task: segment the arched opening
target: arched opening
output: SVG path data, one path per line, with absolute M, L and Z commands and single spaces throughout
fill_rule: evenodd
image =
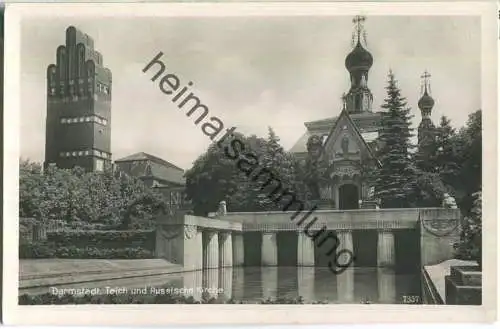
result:
M 359 207 L 358 201 L 359 199 L 359 195 L 358 188 L 356 185 L 352 184 L 345 184 L 339 187 L 339 209 L 358 209 Z

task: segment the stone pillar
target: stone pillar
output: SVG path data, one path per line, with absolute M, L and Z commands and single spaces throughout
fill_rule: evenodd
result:
M 203 246 L 202 231 L 199 231 L 197 226 L 192 225 L 184 225 L 184 238 L 183 263 L 185 271 L 192 271 L 202 269 L 203 265 Z
M 204 268 L 210 269 L 213 268 L 218 268 L 219 264 L 219 253 L 218 240 L 218 236 L 217 232 L 211 231 L 206 231 L 206 240 L 204 254 Z
M 298 231 L 297 262 L 297 266 L 315 266 L 315 245 L 313 239 L 307 236 L 304 231 Z
M 395 265 L 395 261 L 394 238 L 394 234 L 392 230 L 381 229 L 378 233 L 377 261 L 377 265 L 380 267 L 391 267 Z
M 235 301 L 240 301 L 244 300 L 245 296 L 245 268 L 241 267 L 236 267 L 233 271 L 233 285 L 232 283 L 233 292 L 232 296 Z
M 272 232 L 263 232 L 262 237 L 261 258 L 262 266 L 278 266 L 278 259 L 277 244 L 276 233 Z
M 354 302 L 354 268 L 348 268 L 343 272 L 337 275 L 336 274 L 337 294 L 338 302 L 347 304 Z
M 298 295 L 302 297 L 305 302 L 314 302 L 314 298 L 315 298 L 314 294 L 315 290 L 314 291 L 315 285 L 314 286 L 315 276 L 315 268 L 311 267 L 298 267 L 297 269 Z
M 378 287 L 379 303 L 388 304 L 395 304 L 399 302 L 396 297 L 397 293 L 396 292 L 396 277 L 394 271 L 384 268 L 378 268 Z
M 340 231 L 337 231 L 337 235 L 340 243 L 336 253 L 338 253 L 342 250 L 345 249 L 351 252 L 351 255 L 355 254 L 354 253 L 353 247 L 352 230 L 344 230 Z M 337 261 L 339 265 L 343 265 L 348 264 L 348 263 L 353 261 L 351 258 L 349 253 L 343 252 L 338 255 L 340 256 L 339 257 Z
M 208 269 L 204 271 L 203 272 L 203 282 L 202 297 L 215 298 L 219 297 L 218 296 L 219 290 L 219 269 L 215 268 L 211 268 L 213 269 Z
M 233 272 L 233 271 L 232 267 L 225 267 L 227 268 L 223 268 L 219 269 L 219 288 L 221 296 L 223 297 L 225 301 L 231 299 L 232 295 Z
M 262 296 L 264 300 L 269 299 L 276 299 L 278 292 L 278 270 L 277 266 L 272 268 L 262 268 L 261 270 L 262 292 Z
M 232 234 L 233 244 L 233 266 L 243 266 L 244 264 L 244 244 L 243 235 L 240 233 L 234 233 Z
M 231 233 L 227 232 L 224 232 L 219 234 L 220 239 L 219 242 L 219 266 L 220 268 L 227 267 L 231 267 L 232 265 L 233 258 L 232 251 L 233 253 L 232 240 Z
M 202 277 L 202 271 L 191 271 L 182 273 L 183 279 L 183 286 L 186 290 L 185 292 L 185 296 L 188 297 L 192 296 L 195 300 L 201 300 L 202 294 L 202 289 L 203 284 Z

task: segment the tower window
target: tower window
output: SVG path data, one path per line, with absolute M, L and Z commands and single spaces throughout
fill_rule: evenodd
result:
M 91 117 L 86 117 L 85 120 L 86 122 L 90 122 L 91 121 Z
M 79 118 L 79 122 L 84 122 L 85 118 L 81 117 Z
M 104 167 L 104 161 L 100 159 L 97 159 L 95 163 L 96 167 L 95 165 L 95 170 L 98 171 L 103 171 Z
M 73 157 L 74 156 L 77 156 L 77 152 L 72 152 Z
M 64 152 L 60 152 L 59 156 L 60 154 L 60 157 L 64 157 L 66 153 Z
M 84 154 L 84 152 L 83 151 L 79 151 L 78 154 L 78 156 L 83 156 Z
M 65 118 L 63 118 L 59 121 L 64 124 L 65 123 L 67 122 L 67 119 Z

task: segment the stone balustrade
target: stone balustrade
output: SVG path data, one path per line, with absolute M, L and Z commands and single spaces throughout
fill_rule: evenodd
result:
M 173 263 L 184 265 L 184 271 L 245 266 L 245 232 L 261 232 L 260 245 L 251 244 L 251 248 L 260 248 L 261 266 L 279 266 L 279 247 L 295 251 L 295 247 L 280 245 L 278 237 L 283 231 L 296 231 L 297 266 L 312 267 L 316 265 L 318 248 L 323 247 L 328 256 L 337 255 L 336 266 L 341 266 L 349 263 L 349 255 L 354 249 L 353 230 L 377 230 L 377 243 L 372 247 L 377 249 L 377 265 L 381 268 L 395 266 L 395 231 L 408 228 L 421 236 L 421 258 L 423 265 L 431 264 L 449 256 L 448 244 L 456 237 L 459 214 L 456 210 L 431 208 L 433 209 L 400 209 L 336 211 L 327 211 L 321 210 L 302 217 L 293 212 L 228 213 L 218 218 L 209 218 L 187 215 L 179 215 L 172 218 L 164 218 L 158 222 L 155 257 L 164 258 Z

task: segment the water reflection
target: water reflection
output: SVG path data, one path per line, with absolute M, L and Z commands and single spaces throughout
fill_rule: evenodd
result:
M 393 270 L 373 268 L 351 268 L 339 275 L 334 275 L 326 268 L 302 267 L 297 268 L 293 267 L 253 267 L 247 268 L 240 267 L 207 270 L 183 273 L 183 281 L 175 280 L 168 282 L 173 287 L 184 288 L 188 292 L 192 292 L 193 298 L 200 300 L 203 294 L 224 301 L 231 299 L 248 302 L 258 302 L 265 299 L 294 298 L 301 296 L 306 303 L 311 303 L 317 301 L 325 301 L 331 303 L 400 303 L 403 295 L 416 295 L 415 283 L 418 279 L 418 274 L 396 274 Z

